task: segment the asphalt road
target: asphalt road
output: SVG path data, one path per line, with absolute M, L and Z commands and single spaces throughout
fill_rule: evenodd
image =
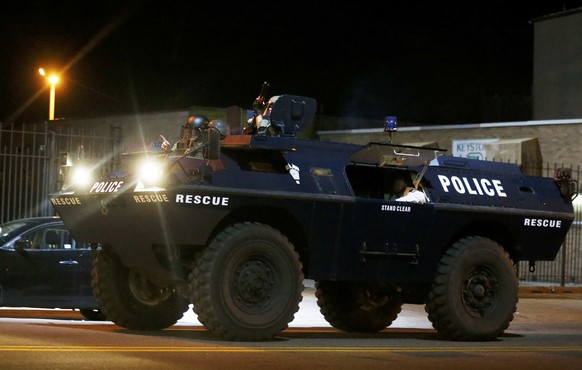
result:
M 438 340 L 421 305 L 405 305 L 401 314 L 391 327 L 380 333 L 368 335 L 339 332 L 328 325 L 319 314 L 312 290 L 307 289 L 299 311 L 289 328 L 271 341 L 257 343 L 220 341 L 210 337 L 191 311 L 175 326 L 166 330 L 142 332 L 125 330 L 109 322 L 96 322 L 84 321 L 79 313 L 67 310 L 0 309 L 0 369 L 253 369 L 488 369 L 580 369 L 582 365 L 582 293 L 568 292 L 534 291 L 522 291 L 515 319 L 504 336 L 493 342 L 453 342 Z

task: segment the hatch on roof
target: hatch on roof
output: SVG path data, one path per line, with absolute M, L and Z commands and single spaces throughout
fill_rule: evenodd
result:
M 368 144 L 363 148 L 350 156 L 350 161 L 355 163 L 379 166 L 419 166 L 427 164 L 436 157 L 443 154 L 446 150 L 435 148 L 390 144 L 372 142 Z

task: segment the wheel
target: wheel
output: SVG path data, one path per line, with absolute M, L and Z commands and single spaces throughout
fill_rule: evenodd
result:
M 154 284 L 142 275 L 129 269 L 123 265 L 116 255 L 104 249 L 99 251 L 93 262 L 92 277 L 93 292 L 105 316 L 117 325 L 133 330 L 157 330 L 166 328 L 173 325 L 183 317 L 183 313 L 188 309 L 189 303 L 186 299 L 180 297 L 172 287 L 160 287 Z
M 316 293 L 317 303 L 325 319 L 335 328 L 350 332 L 378 332 L 391 325 L 401 311 L 402 301 L 399 293 L 388 294 L 376 290 L 371 286 L 361 283 L 326 281 L 317 281 L 316 286 Z
M 442 257 L 425 307 L 429 318 L 441 338 L 452 340 L 479 341 L 493 340 L 501 335 L 511 322 L 516 309 L 518 299 L 517 278 L 512 262 L 502 247 L 492 240 L 481 237 L 469 237 L 456 242 Z
M 198 315 L 198 319 L 213 336 L 229 340 L 257 341 L 271 338 L 287 327 L 288 323 L 292 321 L 302 299 L 303 279 L 302 266 L 292 244 L 278 231 L 267 225 L 255 223 L 240 223 L 224 229 L 200 255 L 190 277 L 192 288 L 191 299 Z
M 91 321 L 102 321 L 106 320 L 106 316 L 100 311 L 102 310 L 94 309 L 80 309 L 79 311 L 84 318 Z

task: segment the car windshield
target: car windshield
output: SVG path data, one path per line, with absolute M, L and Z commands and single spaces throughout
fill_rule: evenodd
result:
M 10 222 L 0 225 L 0 240 L 2 243 L 7 240 L 10 239 L 11 235 L 18 233 L 18 231 L 27 225 L 25 222 L 21 221 L 12 221 L 14 222 Z

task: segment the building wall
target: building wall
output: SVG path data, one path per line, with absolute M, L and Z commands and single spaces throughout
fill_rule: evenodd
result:
M 68 128 L 73 127 L 82 130 L 89 130 L 95 134 L 106 137 L 112 135 L 112 130 L 116 128 L 121 129 L 121 151 L 126 152 L 139 151 L 148 148 L 152 142 L 157 142 L 161 140 L 160 135 L 164 135 L 172 144 L 177 140 L 180 132 L 180 126 L 185 123 L 189 115 L 196 114 L 206 116 L 209 120 L 216 119 L 226 120 L 227 114 L 227 110 L 223 108 L 207 107 L 193 107 L 188 110 L 181 110 L 162 112 L 155 112 L 133 115 L 126 115 L 80 119 L 73 119 L 61 121 L 55 121 L 50 124 L 54 127 L 62 126 Z
M 534 26 L 533 83 L 532 91 L 533 103 L 533 120 L 550 119 L 561 119 L 582 118 L 582 54 L 582 8 L 543 17 L 533 20 Z
M 582 119 L 570 119 L 568 120 L 549 120 L 451 125 L 399 127 L 393 138 L 395 144 L 430 144 L 446 150 L 453 154 L 453 140 L 491 139 L 507 140 L 516 139 L 537 138 L 543 163 L 582 164 Z M 121 152 L 144 150 L 153 142 L 160 141 L 161 134 L 171 142 L 177 141 L 181 126 L 190 114 L 201 114 L 211 119 L 222 119 L 227 121 L 228 110 L 232 108 L 193 107 L 188 110 L 183 110 L 132 115 L 60 121 L 56 121 L 50 124 L 81 129 L 90 129 L 95 135 L 113 136 L 112 128 L 121 128 Z M 376 128 L 345 130 L 319 130 L 314 133 L 320 140 L 346 142 L 364 144 L 372 141 L 383 142 L 388 140 L 387 134 L 383 132 L 382 122 L 377 122 Z M 328 126 L 341 127 L 341 118 L 327 117 L 316 117 L 317 120 L 339 121 Z M 245 119 L 246 111 L 240 109 L 241 122 Z
M 504 140 L 513 139 L 534 138 L 538 139 L 543 163 L 574 164 L 582 164 L 582 119 L 572 120 L 535 121 L 475 124 L 432 126 L 400 127 L 393 137 L 393 143 L 398 144 L 423 143 L 434 143 L 438 148 L 447 149 L 452 155 L 453 149 L 453 140 L 486 139 L 497 139 Z M 318 135 L 321 140 L 346 142 L 364 144 L 372 141 L 379 142 L 387 142 L 388 137 L 382 128 L 374 129 L 318 131 Z

